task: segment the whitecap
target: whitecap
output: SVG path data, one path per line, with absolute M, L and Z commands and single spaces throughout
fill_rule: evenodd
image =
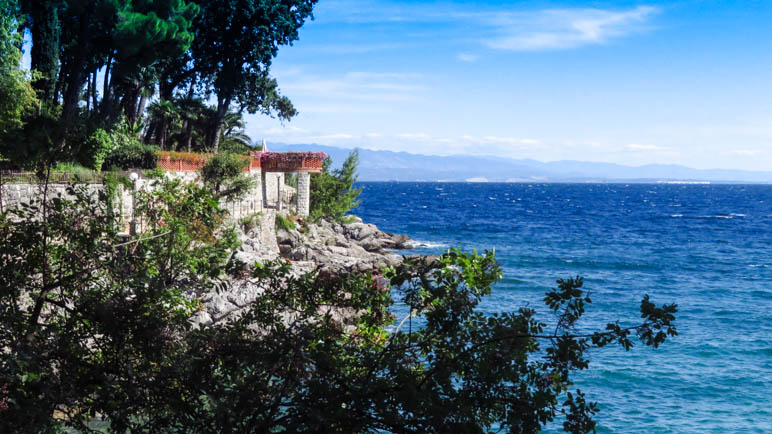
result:
M 678 218 L 683 217 L 683 214 L 673 214 L 669 217 Z
M 414 249 L 417 248 L 447 248 L 449 245 L 437 242 L 425 241 L 413 240 L 407 241 L 407 246 Z

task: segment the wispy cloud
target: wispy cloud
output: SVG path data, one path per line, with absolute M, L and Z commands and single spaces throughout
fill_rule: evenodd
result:
M 425 90 L 423 75 L 411 73 L 372 72 L 360 71 L 323 75 L 311 73 L 295 73 L 285 76 L 278 77 L 282 84 L 282 91 L 291 98 L 304 101 L 300 108 L 301 112 L 331 113 L 357 111 L 373 111 L 372 103 L 378 103 L 383 104 L 416 101 Z
M 642 5 L 632 8 L 574 8 L 528 9 L 522 6 L 496 5 L 476 5 L 472 7 L 454 2 L 408 2 L 361 0 L 333 0 L 320 5 L 318 21 L 327 25 L 364 26 L 377 29 L 376 34 L 390 28 L 389 34 L 399 33 L 402 37 L 397 43 L 393 39 L 377 42 L 359 43 L 350 39 L 318 48 L 322 51 L 339 54 L 358 54 L 378 51 L 409 48 L 424 41 L 442 39 L 457 42 L 461 47 L 472 42 L 494 50 L 517 51 L 540 51 L 572 49 L 584 46 L 601 44 L 652 28 L 651 19 L 661 11 L 658 7 Z M 479 59 L 477 55 L 464 51 L 456 55 L 456 59 L 465 62 L 473 62 Z M 470 28 L 482 37 L 475 41 L 458 36 L 468 32 Z M 414 31 L 416 24 L 426 24 L 426 30 L 418 33 Z
M 479 59 L 479 56 L 474 54 L 466 53 L 458 53 L 456 57 L 459 61 L 466 62 L 470 63 L 475 62 Z
M 762 151 L 755 149 L 740 149 L 736 150 L 730 151 L 727 154 L 735 156 L 747 157 L 751 157 L 759 155 L 763 152 Z
M 641 144 L 633 143 L 626 146 L 627 149 L 637 151 L 665 151 L 669 149 L 667 148 L 655 145 L 645 144 Z
M 633 9 L 625 10 L 582 9 L 555 9 L 530 12 L 516 12 L 490 17 L 490 24 L 498 28 L 499 35 L 484 42 L 487 46 L 494 49 L 513 51 L 536 51 L 569 49 L 587 45 L 605 43 L 612 39 L 622 37 L 645 29 L 645 23 L 660 10 L 650 6 L 639 6 Z

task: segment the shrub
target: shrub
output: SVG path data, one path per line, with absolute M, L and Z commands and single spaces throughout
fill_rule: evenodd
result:
M 288 218 L 280 214 L 277 213 L 275 223 L 277 228 L 281 229 L 290 230 L 295 230 L 296 226 L 294 222 Z
M 251 216 L 243 217 L 240 221 L 243 232 L 248 232 L 260 225 L 260 218 L 263 214 L 261 212 L 257 212 L 250 215 Z
M 121 169 L 125 170 L 133 168 L 144 169 L 151 169 L 155 168 L 157 160 L 155 153 L 157 149 L 155 146 L 142 144 L 138 141 L 134 141 L 114 148 L 110 154 L 106 156 L 103 165 L 104 167 Z
M 102 166 L 106 157 L 116 148 L 117 137 L 101 128 L 99 128 L 87 139 L 84 149 L 81 155 L 81 162 L 84 166 L 89 167 L 95 171 L 101 171 Z
M 243 198 L 249 190 L 255 186 L 256 180 L 252 177 L 246 175 L 244 171 L 250 160 L 234 154 L 226 153 L 219 153 L 213 157 L 202 167 L 201 172 L 203 182 L 206 187 L 212 189 L 218 197 L 228 200 L 237 200 Z
M 134 168 L 141 169 L 150 169 L 155 168 L 157 159 L 155 153 L 158 148 L 154 146 L 141 143 L 135 130 L 129 125 L 127 121 L 123 120 L 112 130 L 104 136 L 98 129 L 92 136 L 93 139 L 99 139 L 103 140 L 107 143 L 101 147 L 95 146 L 89 147 L 94 153 L 92 158 L 96 163 L 100 157 L 99 153 L 101 149 L 105 148 L 110 150 L 103 156 L 103 161 L 101 166 L 113 169 L 120 169 L 125 170 Z

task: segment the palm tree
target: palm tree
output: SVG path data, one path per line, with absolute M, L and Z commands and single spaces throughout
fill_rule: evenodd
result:
M 197 130 L 201 130 L 203 127 L 200 121 L 206 118 L 208 108 L 200 98 L 185 97 L 177 100 L 178 105 L 183 123 L 181 136 L 179 140 L 179 147 L 187 151 L 191 153 L 194 136 L 200 136 Z
M 252 139 L 246 134 L 245 127 L 245 123 L 241 112 L 229 111 L 225 116 L 220 138 L 220 148 L 227 151 L 241 154 L 245 154 L 252 150 Z
M 165 149 L 168 139 L 172 132 L 170 130 L 174 128 L 179 128 L 180 113 L 179 109 L 172 101 L 166 100 L 159 100 L 148 105 L 149 126 L 145 136 L 145 142 L 156 144 L 163 149 Z

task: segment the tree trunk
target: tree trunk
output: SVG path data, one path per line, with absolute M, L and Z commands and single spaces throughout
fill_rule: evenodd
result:
M 165 149 L 165 147 L 167 132 L 166 123 L 167 125 L 166 118 L 162 116 L 159 122 L 159 130 L 157 135 L 158 141 L 158 145 L 159 145 L 161 149 Z
M 124 114 L 132 127 L 135 125 L 138 119 L 138 108 L 141 90 L 141 84 L 138 80 L 133 82 L 125 86 L 122 104 L 124 110 Z
M 110 81 L 110 77 L 111 67 L 113 59 L 113 55 L 112 50 L 107 59 L 103 81 L 103 91 L 101 108 L 104 113 L 107 109 L 108 105 L 111 98 L 109 85 Z
M 80 25 L 78 39 L 79 43 L 74 61 L 71 66 L 64 97 L 61 117 L 61 121 L 63 128 L 62 136 L 59 141 L 59 145 L 63 148 L 66 142 L 66 136 L 72 119 L 76 112 L 78 105 L 80 93 L 84 80 L 85 65 L 88 52 L 88 31 L 90 16 L 90 10 L 87 10 L 80 18 Z
M 184 144 L 189 154 L 191 151 L 192 140 L 193 124 L 193 120 L 190 111 L 192 107 L 192 103 L 194 95 L 194 89 L 196 81 L 195 75 L 191 80 L 188 91 L 187 99 L 188 103 L 187 107 L 188 113 L 186 113 L 186 120 L 185 131 Z
M 156 130 L 156 127 L 157 123 L 154 119 L 149 125 L 145 134 L 144 141 L 147 144 L 153 144 L 153 136 Z
M 92 105 L 95 112 L 97 109 L 97 71 L 98 67 L 95 67 L 95 68 L 92 74 L 92 83 L 91 87 L 92 91 L 91 98 L 92 96 Z
M 224 122 L 225 115 L 227 114 L 231 101 L 231 97 L 228 96 L 222 99 L 218 98 L 218 104 L 216 118 L 212 130 L 213 135 L 212 136 L 211 143 L 209 147 L 214 154 L 218 153 L 221 132 Z
M 145 92 L 141 92 L 141 96 L 139 106 L 138 106 L 135 118 L 139 120 L 144 112 L 147 104 L 148 98 L 147 94 Z
M 85 100 L 86 104 L 86 111 L 89 112 L 91 111 L 90 99 L 91 87 L 91 82 L 90 75 L 91 74 L 87 75 L 86 86 Z
M 193 123 L 191 119 L 187 119 L 186 121 L 185 132 L 184 145 L 186 148 L 188 153 L 192 152 L 191 151 L 192 139 Z

